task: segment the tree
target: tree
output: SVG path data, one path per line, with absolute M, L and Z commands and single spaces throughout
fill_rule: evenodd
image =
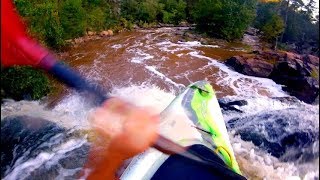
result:
M 277 50 L 278 41 L 280 36 L 284 30 L 284 22 L 282 18 L 278 13 L 279 13 L 280 3 L 276 2 L 269 2 L 265 3 L 262 3 L 258 4 L 257 9 L 257 16 L 254 23 L 254 26 L 262 31 L 263 35 L 263 39 L 273 44 L 273 48 Z
M 314 0 L 309 0 L 306 4 L 305 1 L 297 0 L 282 0 L 281 2 L 275 3 L 259 3 L 257 7 L 257 16 L 255 20 L 254 26 L 262 31 L 264 35 L 264 39 L 275 44 L 275 48 L 279 39 L 280 44 L 281 43 L 295 44 L 296 49 L 291 49 L 299 53 L 312 53 L 319 54 L 319 28 L 317 23 L 317 19 L 313 17 L 313 12 L 315 8 L 315 4 Z M 281 30 L 282 28 L 283 30 L 279 38 L 275 38 Z
M 264 37 L 264 39 L 273 44 L 274 49 L 277 49 L 279 35 L 284 31 L 284 23 L 282 19 L 279 15 L 273 14 L 269 20 L 263 25 L 261 29 L 263 33 Z
M 83 35 L 85 31 L 86 23 L 85 15 L 86 13 L 83 7 L 82 6 L 82 1 L 80 0 L 66 0 L 62 5 L 62 7 L 60 13 L 60 18 L 61 24 L 64 30 L 64 36 L 69 39 L 77 37 Z
M 222 38 L 229 40 L 233 40 L 242 37 L 245 31 L 252 22 L 255 16 L 256 0 L 199 0 L 194 9 L 192 14 L 194 20 L 197 25 L 197 29 L 210 35 L 215 37 Z
M 120 9 L 121 16 L 130 21 L 134 21 L 137 20 L 138 12 L 140 1 L 132 0 L 122 0 L 121 3 L 121 7 L 120 5 L 121 11 Z
M 138 12 L 138 19 L 142 21 L 150 23 L 155 21 L 157 20 L 157 16 L 159 15 L 163 8 L 163 4 L 159 3 L 158 0 L 147 0 L 143 2 L 142 2 L 139 7 Z
M 164 7 L 162 11 L 162 20 L 164 23 L 179 24 L 179 22 L 180 22 L 186 19 L 186 2 L 183 0 L 162 0 L 161 3 L 164 4 Z

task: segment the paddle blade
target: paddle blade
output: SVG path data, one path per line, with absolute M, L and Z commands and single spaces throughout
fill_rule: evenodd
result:
M 43 48 L 35 41 L 28 36 L 26 32 L 26 28 L 24 24 L 18 14 L 11 0 L 1 0 L 1 62 L 2 66 L 25 65 L 37 66 L 41 60 L 43 58 L 49 53 L 47 49 Z

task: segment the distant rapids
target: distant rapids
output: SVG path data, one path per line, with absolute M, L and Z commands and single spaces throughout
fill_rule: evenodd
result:
M 125 32 L 108 38 L 90 41 L 73 48 L 66 53 L 64 60 L 88 79 L 100 84 L 112 95 L 121 97 L 139 106 L 149 106 L 159 113 L 170 103 L 179 92 L 192 82 L 200 80 L 206 80 L 210 82 L 221 100 L 227 102 L 243 100 L 246 104 L 233 106 L 243 112 L 223 111 L 224 116 L 236 157 L 244 175 L 249 179 L 319 179 L 319 106 L 306 104 L 290 96 L 282 90 L 282 86 L 268 79 L 246 76 L 233 71 L 223 64 L 222 59 L 246 51 L 241 46 L 220 43 L 205 45 L 193 40 L 186 40 L 178 31 L 186 31 L 186 28 L 161 28 L 149 30 L 139 30 L 131 32 Z M 88 118 L 93 109 L 86 99 L 73 91 L 67 91 L 63 95 L 48 98 L 41 101 L 17 101 L 7 100 L 1 107 L 1 120 L 11 117 L 25 115 L 45 119 L 55 123 L 64 128 L 64 135 L 59 131 L 44 143 L 39 145 L 36 149 L 28 148 L 18 153 L 19 146 L 13 154 L 17 156 L 15 161 L 2 169 L 3 179 L 39 179 L 43 178 L 56 179 L 75 179 L 83 161 L 76 161 L 77 165 L 67 162 L 76 158 L 79 153 L 84 160 L 89 144 L 87 137 L 78 132 L 89 128 Z M 40 172 L 48 172 L 48 176 L 42 176 Z M 46 151 L 40 151 L 39 147 L 43 147 Z M 291 139 L 297 141 L 291 143 Z M 285 149 L 276 150 L 280 147 Z

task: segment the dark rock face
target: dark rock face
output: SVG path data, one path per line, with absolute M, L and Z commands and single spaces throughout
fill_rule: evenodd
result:
M 314 152 L 313 147 L 314 143 L 319 139 L 319 135 L 312 122 L 303 122 L 295 115 L 300 111 L 293 109 L 288 109 L 284 110 L 267 112 L 245 117 L 235 118 L 228 121 L 227 126 L 228 130 L 235 130 L 236 134 L 240 135 L 242 140 L 251 141 L 258 147 L 267 151 L 267 152 L 283 161 L 305 162 L 314 159 L 319 155 L 319 151 Z
M 1 121 L 1 178 L 2 178 L 12 171 L 18 160 L 19 164 L 23 163 L 38 156 L 42 152 L 54 153 L 54 149 L 71 138 L 72 138 L 72 134 L 65 129 L 50 121 L 38 118 L 23 116 L 16 116 L 12 117 L 8 117 L 2 120 Z M 86 144 L 67 153 L 58 161 L 60 162 L 49 166 L 45 165 L 33 170 L 30 174 L 31 177 L 26 179 L 52 179 L 58 176 L 60 168 L 69 169 L 81 168 L 85 162 L 86 156 L 89 150 L 89 145 Z
M 261 77 L 268 77 L 271 73 L 273 69 L 273 65 L 272 64 L 258 58 L 247 56 L 246 57 L 242 55 L 243 56 L 236 56 L 232 57 L 226 61 L 226 64 L 232 67 L 238 72 L 240 72 L 247 75 Z
M 269 78 L 273 80 L 279 84 L 285 85 L 284 90 L 290 94 L 307 103 L 313 103 L 319 94 L 319 58 L 311 55 L 300 55 L 288 52 L 263 51 L 256 51 L 252 54 L 248 54 L 237 56 L 232 57 L 226 61 L 226 65 L 230 66 L 236 71 L 247 75 L 259 77 Z
M 230 101 L 226 99 L 220 98 L 222 99 L 218 99 L 218 102 L 220 107 L 222 111 L 223 112 L 227 112 L 231 111 L 231 112 L 233 111 L 242 113 L 243 112 L 236 107 L 233 106 L 243 106 L 248 104 L 247 101 L 243 100 Z
M 315 60 L 315 57 L 310 55 L 302 57 L 298 55 L 290 53 L 286 53 L 286 59 L 278 61 L 272 73 L 269 77 L 277 83 L 285 85 L 284 90 L 290 94 L 307 103 L 313 103 L 319 94 L 319 77 L 314 77 L 312 74 L 318 72 L 318 66 Z M 318 61 L 319 63 L 319 58 Z

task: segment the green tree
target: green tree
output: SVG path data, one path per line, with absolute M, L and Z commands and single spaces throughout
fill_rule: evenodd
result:
M 16 100 L 26 99 L 30 99 L 34 100 L 39 99 L 46 95 L 50 92 L 50 88 L 49 81 L 42 71 L 26 66 L 21 66 L 17 67 L 12 67 L 1 70 L 1 79 L 2 85 L 1 89 L 6 93 L 4 98 L 8 98 L 8 97 L 12 98 Z
M 163 4 L 159 3 L 158 0 L 147 0 L 145 1 L 140 3 L 140 5 L 138 11 L 138 20 L 139 20 L 150 23 L 153 22 L 155 22 L 157 19 L 157 17 L 160 13 L 163 8 Z
M 69 39 L 77 37 L 83 35 L 85 31 L 86 27 L 86 21 L 85 16 L 86 12 L 82 6 L 82 1 L 80 0 L 66 0 L 66 1 L 62 3 L 62 6 L 60 12 L 60 19 L 62 27 L 63 27 L 64 33 L 65 38 Z
M 135 0 L 122 0 L 121 3 L 121 16 L 130 21 L 135 21 L 137 20 L 139 5 L 140 2 Z
M 85 29 L 95 30 L 93 31 L 98 31 L 105 28 L 106 22 L 106 15 L 100 7 L 94 7 L 87 11 L 86 15 L 87 17 L 86 22 L 87 20 L 87 28 Z
M 274 40 L 277 35 L 282 30 L 282 23 L 284 28 L 280 36 L 280 38 L 276 38 L 281 43 L 285 43 L 294 44 L 299 48 L 293 49 L 299 53 L 319 53 L 319 28 L 317 24 L 317 20 L 313 16 L 313 12 L 315 8 L 315 4 L 314 0 L 305 1 L 297 0 L 283 0 L 278 3 L 260 3 L 257 7 L 257 16 L 254 23 L 255 27 L 263 31 L 265 39 L 270 42 L 276 42 L 275 45 L 278 43 Z M 305 51 L 306 49 L 310 49 L 311 46 L 312 52 Z
M 50 47 L 58 49 L 64 45 L 63 33 L 63 29 L 59 22 L 58 9 L 58 4 L 54 1 L 48 1 L 40 2 L 25 0 L 15 0 L 14 2 L 16 6 L 19 11 L 20 15 L 22 15 L 27 22 L 29 31 L 32 35 L 37 37 L 42 43 Z
M 161 3 L 164 4 L 164 8 L 162 11 L 162 20 L 164 23 L 179 24 L 179 22 L 180 22 L 186 19 L 186 2 L 182 0 L 162 0 Z
M 263 33 L 264 39 L 273 44 L 274 49 L 277 49 L 278 41 L 278 39 L 281 34 L 284 30 L 284 23 L 282 19 L 279 15 L 273 14 L 266 22 L 261 28 L 261 29 Z
M 193 19 L 197 25 L 197 29 L 210 35 L 213 36 L 230 40 L 236 39 L 242 37 L 245 31 L 251 23 L 255 16 L 255 12 L 256 2 L 255 0 L 199 0 L 195 7 L 193 11 Z

